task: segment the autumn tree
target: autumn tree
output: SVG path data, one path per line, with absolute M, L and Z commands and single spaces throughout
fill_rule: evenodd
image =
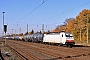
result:
M 55 32 L 59 32 L 66 31 L 66 25 L 59 25 L 52 31 Z
M 67 32 L 71 32 L 74 36 L 75 40 L 86 41 L 88 39 L 90 43 L 90 10 L 84 9 L 85 10 L 81 10 L 83 11 L 79 13 L 80 14 L 75 17 L 77 18 L 69 18 L 65 20 L 64 24 L 59 26 L 60 27 L 56 27 L 53 31 L 55 31 L 59 32 L 65 30 Z M 87 32 L 88 32 L 88 33 L 87 34 Z M 88 36 L 88 37 L 87 38 L 87 36 Z
M 82 13 L 81 11 L 77 17 L 76 16 L 77 26 L 78 26 L 77 29 L 79 30 L 78 33 L 78 38 L 81 42 L 81 40 L 86 40 L 87 39 L 87 27 L 88 27 L 90 27 L 89 24 L 90 26 L 90 21 L 89 23 L 90 19 L 90 10 L 88 10 L 84 9 L 83 11 L 82 9 Z M 90 28 L 88 30 L 89 32 Z M 89 34 L 88 36 L 90 36 Z

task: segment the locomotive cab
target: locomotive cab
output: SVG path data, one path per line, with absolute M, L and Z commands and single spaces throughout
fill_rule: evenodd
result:
M 66 40 L 65 44 L 70 47 L 71 47 L 75 44 L 73 36 L 71 33 L 66 33 L 65 36 L 66 36 Z

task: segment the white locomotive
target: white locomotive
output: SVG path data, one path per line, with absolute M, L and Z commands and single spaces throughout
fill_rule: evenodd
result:
M 75 44 L 74 39 L 72 34 L 70 33 L 60 32 L 62 33 L 57 33 L 45 34 L 44 37 L 43 42 L 46 43 L 57 44 L 62 45 L 66 45 L 70 47 L 73 47 L 71 46 Z

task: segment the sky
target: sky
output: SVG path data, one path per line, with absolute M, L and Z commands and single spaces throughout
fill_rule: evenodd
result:
M 77 15 L 84 9 L 90 9 L 90 0 L 0 0 L 0 36 L 4 35 L 3 34 L 3 12 L 5 12 L 4 15 L 4 24 L 7 25 L 7 34 L 17 33 L 15 34 L 22 33 L 26 33 L 27 31 L 27 23 L 28 25 L 28 31 L 31 31 L 32 29 L 36 32 L 38 31 L 42 31 L 42 26 L 44 23 L 44 31 L 48 31 L 49 30 L 51 31 L 55 29 L 58 25 L 62 25 L 65 20 L 65 19 L 72 18 L 76 18 Z

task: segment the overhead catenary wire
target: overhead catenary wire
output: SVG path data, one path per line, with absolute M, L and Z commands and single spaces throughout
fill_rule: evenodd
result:
M 27 16 L 37 9 L 47 1 L 48 0 L 43 0 L 43 2 L 35 8 L 22 18 L 17 22 L 16 20 L 17 24 L 18 26 L 18 22 L 19 22 L 25 18 Z M 23 8 L 13 20 L 13 23 L 15 20 L 19 15 L 25 8 L 29 3 L 31 0 L 29 0 L 25 6 Z M 15 25 L 16 24 L 14 24 L 14 25 Z
M 15 20 L 19 15 L 26 7 L 30 2 L 32 0 L 29 0 L 26 4 L 17 15 L 18 16 L 14 16 L 16 17 L 13 19 L 14 22 Z
M 70 11 L 74 10 L 78 8 L 86 5 L 90 3 L 90 2 L 86 2 L 88 3 L 85 3 L 81 5 L 68 10 L 56 15 L 54 15 L 53 18 L 59 15 L 62 14 L 64 14 Z M 24 16 L 21 20 L 22 20 L 27 16 L 37 9 L 39 7 L 37 6 L 36 8 L 31 11 L 31 12 Z M 48 18 L 46 20 L 50 19 L 51 18 L 52 18 L 52 17 Z M 40 3 L 40 7 L 43 3 L 45 3 L 44 1 L 41 5 Z M 36 25 L 38 25 L 37 23 Z M 19 22 L 20 22 L 20 21 L 19 20 Z
M 55 17 L 61 14 L 63 14 L 73 10 L 83 6 L 89 4 L 90 2 L 88 2 L 86 3 L 81 5 L 68 10 L 56 15 L 52 16 L 49 18 L 43 19 L 46 20 L 47 20 Z
M 43 0 L 43 2 L 35 8 L 22 18 L 18 21 L 17 22 L 16 20 L 17 24 L 27 16 L 33 12 L 46 2 L 48 0 Z M 20 12 L 24 11 L 23 10 L 27 5 L 30 1 L 25 5 L 25 6 Z M 19 14 L 18 13 L 18 15 L 19 15 Z M 17 17 L 17 16 L 16 15 L 16 17 Z M 15 21 L 15 20 L 14 19 L 14 21 Z M 15 24 L 14 23 L 14 25 L 15 25 Z
M 43 0 L 43 2 L 35 8 L 22 18 L 17 22 L 19 22 L 24 19 L 24 18 L 30 14 L 42 5 L 48 0 Z M 60 3 L 63 3 L 67 0 L 64 0 Z
M 27 16 L 33 12 L 45 3 L 47 0 L 43 0 L 43 2 L 35 8 L 22 18 L 19 20 L 19 22 L 25 18 Z
M 49 18 L 43 19 L 46 20 L 56 17 L 61 14 L 64 14 L 70 11 L 74 10 L 78 8 L 86 5 L 90 3 L 90 2 L 86 2 L 88 3 L 85 3 L 76 7 L 70 9 L 59 14 L 52 16 Z M 28 13 L 25 17 L 34 11 L 32 9 L 32 12 Z M 25 18 L 23 16 L 23 18 L 21 20 Z M 43 0 L 43 4 L 44 2 L 44 0 Z M 63 2 L 65 2 L 64 0 Z
M 89 4 L 90 2 L 86 2 L 88 3 L 85 3 L 76 7 L 73 8 L 63 12 L 59 14 L 53 16 L 49 18 L 43 20 L 47 20 L 55 17 L 61 14 L 64 14 L 68 12 L 78 8 L 83 6 Z M 30 14 L 36 9 L 44 3 L 44 2 L 41 4 L 29 13 L 25 16 L 25 17 Z M 22 20 L 24 17 L 21 19 Z M 52 23 L 55 24 L 57 23 Z M 37 25 L 39 24 L 34 24 Z M 63 2 L 65 2 L 64 0 Z

